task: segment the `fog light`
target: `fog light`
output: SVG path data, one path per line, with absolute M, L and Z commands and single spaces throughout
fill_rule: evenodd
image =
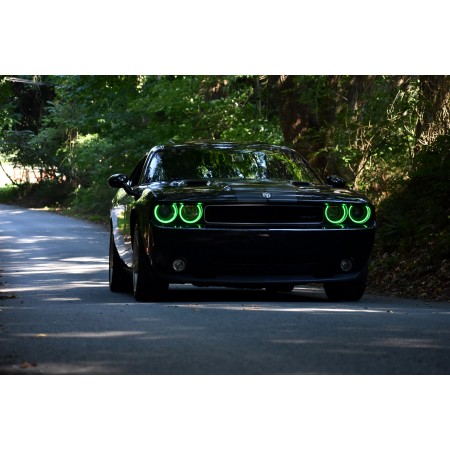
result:
M 344 272 L 349 272 L 352 268 L 352 261 L 349 259 L 343 259 L 340 264 L 341 270 Z
M 172 265 L 173 269 L 177 272 L 181 272 L 185 270 L 187 265 L 185 260 L 180 258 L 180 259 L 175 259 Z

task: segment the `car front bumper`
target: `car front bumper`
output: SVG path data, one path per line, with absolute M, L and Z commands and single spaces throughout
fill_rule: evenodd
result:
M 153 269 L 158 276 L 170 283 L 187 283 L 213 285 L 232 285 L 299 284 L 315 282 L 340 281 L 357 279 L 366 268 L 374 242 L 375 229 L 304 229 L 280 230 L 254 229 L 203 229 L 162 228 L 151 226 L 147 249 L 150 262 Z M 173 267 L 173 261 L 183 259 L 187 265 L 184 271 L 176 272 Z M 347 271 L 341 269 L 342 260 L 351 260 L 351 269 Z

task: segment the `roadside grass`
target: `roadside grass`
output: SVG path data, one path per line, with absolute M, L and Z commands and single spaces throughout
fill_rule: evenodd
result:
M 102 225 L 107 226 L 109 222 L 109 214 L 99 214 L 82 211 L 72 207 L 46 207 L 45 210 L 66 216 L 78 219 L 90 221 L 90 222 Z
M 76 202 L 74 192 L 66 185 L 48 182 L 37 184 L 9 185 L 0 188 L 0 203 L 19 206 L 29 208 L 41 209 L 53 212 L 70 217 L 86 220 L 96 223 L 106 225 L 109 219 L 109 213 L 108 209 L 97 201 L 90 203 L 89 198 L 83 201 Z M 108 207 L 112 198 L 109 198 Z
M 54 207 L 64 207 L 69 205 L 72 200 L 73 193 L 69 183 L 61 183 L 55 180 L 46 180 L 39 183 L 25 183 L 18 185 L 8 185 L 0 188 L 0 203 L 16 205 L 33 208 Z

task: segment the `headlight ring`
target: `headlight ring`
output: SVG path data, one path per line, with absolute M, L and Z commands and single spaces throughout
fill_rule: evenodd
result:
M 342 203 L 343 204 L 326 204 L 325 211 L 325 216 L 328 221 L 329 222 L 336 225 L 341 224 L 345 221 L 348 216 L 348 209 L 347 205 Z
M 367 204 L 352 204 L 340 203 L 330 204 L 326 203 L 324 212 L 326 220 L 333 225 L 342 225 L 348 218 L 353 223 L 357 225 L 363 225 L 367 223 L 372 216 L 372 208 Z
M 172 224 L 178 218 L 184 223 L 190 225 L 194 224 L 200 221 L 203 216 L 203 207 L 202 203 L 193 204 L 174 203 L 170 204 L 158 204 L 154 207 L 153 214 L 157 222 L 164 225 Z
M 170 205 L 156 205 L 154 209 L 154 215 L 157 220 L 161 223 L 166 224 L 173 222 L 176 218 L 179 212 L 176 204 L 174 203 Z
M 356 224 L 363 224 L 367 222 L 370 218 L 371 216 L 371 210 L 369 206 L 367 205 L 351 205 L 349 208 L 349 216 L 352 221 Z
M 179 215 L 182 221 L 188 224 L 193 224 L 199 221 L 203 215 L 203 211 L 202 204 L 198 203 L 195 205 L 185 205 L 181 202 L 179 211 Z

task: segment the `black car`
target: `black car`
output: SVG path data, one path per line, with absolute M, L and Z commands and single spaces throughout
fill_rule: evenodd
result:
M 108 181 L 110 186 L 119 189 L 112 203 L 109 267 L 109 283 L 112 291 L 133 290 L 135 298 L 141 302 L 162 299 L 170 283 L 190 283 L 196 286 L 220 286 L 266 288 L 271 290 L 290 291 L 297 284 L 322 283 L 330 300 L 359 300 L 363 294 L 366 284 L 368 262 L 373 245 L 376 224 L 374 207 L 365 196 L 346 188 L 343 179 L 328 176 L 326 185 L 298 153 L 286 147 L 263 144 L 212 143 L 198 142 L 154 147 L 137 165 L 129 177 L 122 174 L 112 175 Z

